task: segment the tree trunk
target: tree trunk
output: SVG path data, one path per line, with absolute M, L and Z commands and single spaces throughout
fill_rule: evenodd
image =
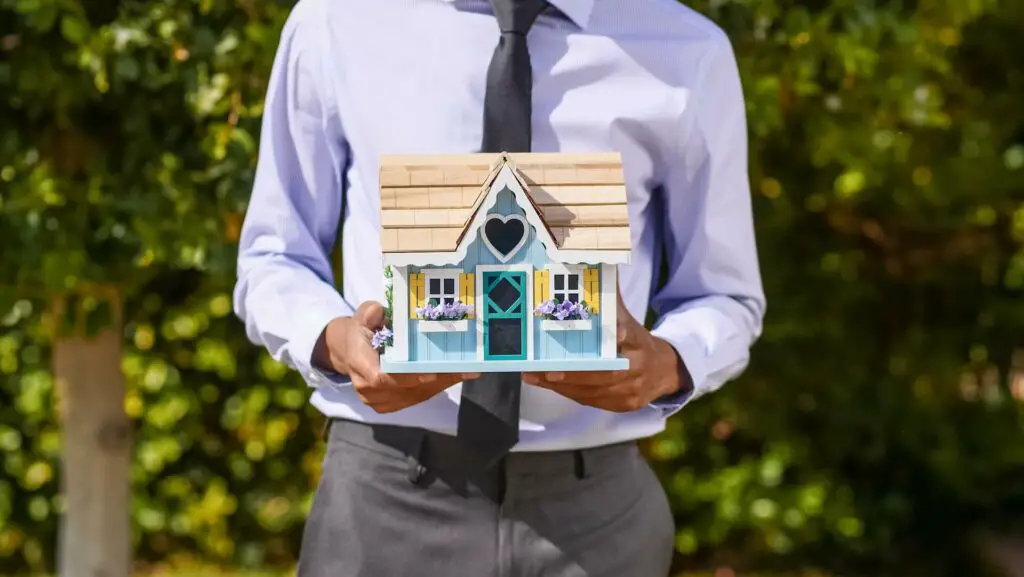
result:
M 67 337 L 56 340 L 53 356 L 53 370 L 59 393 L 59 409 L 63 430 L 63 463 L 61 480 L 66 509 L 62 519 L 58 563 L 59 577 L 129 577 L 131 567 L 131 551 L 129 506 L 130 488 L 129 468 L 132 447 L 130 422 L 124 411 L 125 384 L 121 366 L 121 326 L 115 326 L 100 333 L 95 338 Z

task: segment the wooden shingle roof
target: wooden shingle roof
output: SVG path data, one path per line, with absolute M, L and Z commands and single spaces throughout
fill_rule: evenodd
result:
M 505 162 L 502 154 L 480 153 L 476 154 L 433 156 L 385 156 L 380 162 L 381 241 L 384 253 L 445 252 L 455 251 L 463 234 L 487 192 L 490 182 Z M 620 155 L 616 153 L 579 154 L 551 153 L 508 153 L 507 157 L 559 248 L 565 250 L 630 250 L 630 241 L 626 193 Z

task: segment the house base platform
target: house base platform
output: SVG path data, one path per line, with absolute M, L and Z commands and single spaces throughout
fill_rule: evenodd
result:
M 426 361 L 391 361 L 381 358 L 381 370 L 388 374 L 435 373 L 487 373 L 504 372 L 607 371 L 626 370 L 630 366 L 627 358 L 604 359 L 576 359 L 520 360 L 506 361 L 490 360 L 486 361 L 472 360 Z

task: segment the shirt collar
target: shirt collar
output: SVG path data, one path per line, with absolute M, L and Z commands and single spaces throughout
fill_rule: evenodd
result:
M 594 5 L 595 0 L 548 0 L 552 5 L 564 14 L 582 29 L 587 28 Z M 444 2 L 453 3 L 457 0 L 444 0 Z

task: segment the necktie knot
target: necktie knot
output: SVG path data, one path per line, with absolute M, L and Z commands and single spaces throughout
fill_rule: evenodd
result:
M 549 6 L 547 0 L 491 0 L 492 7 L 502 33 L 525 36 L 541 13 Z

